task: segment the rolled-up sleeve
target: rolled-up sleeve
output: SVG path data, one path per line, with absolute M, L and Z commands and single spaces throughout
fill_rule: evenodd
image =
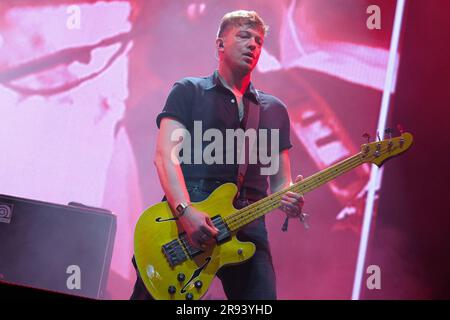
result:
M 168 117 L 174 118 L 184 125 L 186 127 L 190 126 L 192 115 L 192 106 L 195 87 L 189 80 L 183 79 L 174 84 L 169 94 L 164 107 L 161 113 L 157 116 L 156 121 L 158 128 L 160 127 L 160 123 L 163 118 Z

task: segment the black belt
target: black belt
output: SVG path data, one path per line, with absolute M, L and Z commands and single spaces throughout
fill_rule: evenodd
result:
M 205 192 L 206 192 L 210 193 L 221 185 L 225 183 L 225 182 L 217 180 L 209 179 L 187 179 L 185 180 L 187 188 L 188 187 L 196 187 Z
M 193 186 L 197 187 L 206 192 L 211 192 L 226 182 L 213 179 L 186 179 L 186 187 Z M 239 199 L 249 199 L 252 203 L 265 197 L 266 195 L 255 189 L 246 187 L 243 187 L 239 194 Z

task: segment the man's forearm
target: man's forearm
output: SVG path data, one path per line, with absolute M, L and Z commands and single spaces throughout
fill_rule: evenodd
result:
M 188 203 L 190 200 L 186 187 L 179 160 L 172 157 L 172 153 L 176 154 L 181 145 L 181 140 L 173 141 L 173 133 L 179 130 L 185 130 L 185 127 L 175 119 L 169 118 L 162 118 L 160 125 L 160 131 L 158 135 L 154 162 L 156 166 L 160 182 L 169 204 L 173 210 L 181 203 Z M 184 139 L 184 137 L 179 137 L 179 139 Z
M 178 204 L 183 203 L 189 203 L 190 201 L 189 195 L 187 191 L 183 174 L 180 165 L 171 161 L 170 157 L 166 156 L 166 157 L 157 155 L 155 159 L 155 163 L 161 185 L 166 196 L 168 202 L 172 209 L 175 209 Z

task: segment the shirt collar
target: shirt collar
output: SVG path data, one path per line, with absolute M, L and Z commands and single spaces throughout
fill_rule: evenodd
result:
M 219 86 L 223 88 L 226 88 L 221 81 L 219 77 L 218 70 L 215 70 L 213 74 L 209 77 L 208 78 L 209 82 L 206 88 L 204 89 L 209 90 L 217 86 Z M 257 92 L 253 85 L 251 81 L 244 95 L 244 96 L 248 96 L 250 95 L 259 105 L 260 103 L 258 90 Z

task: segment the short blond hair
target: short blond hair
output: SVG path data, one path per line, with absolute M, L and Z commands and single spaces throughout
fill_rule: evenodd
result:
M 269 27 L 258 14 L 258 13 L 254 11 L 240 10 L 236 10 L 238 11 L 233 11 L 225 14 L 222 19 L 217 33 L 217 38 L 221 37 L 229 26 L 248 26 L 253 28 L 258 29 L 265 35 L 268 33 Z

